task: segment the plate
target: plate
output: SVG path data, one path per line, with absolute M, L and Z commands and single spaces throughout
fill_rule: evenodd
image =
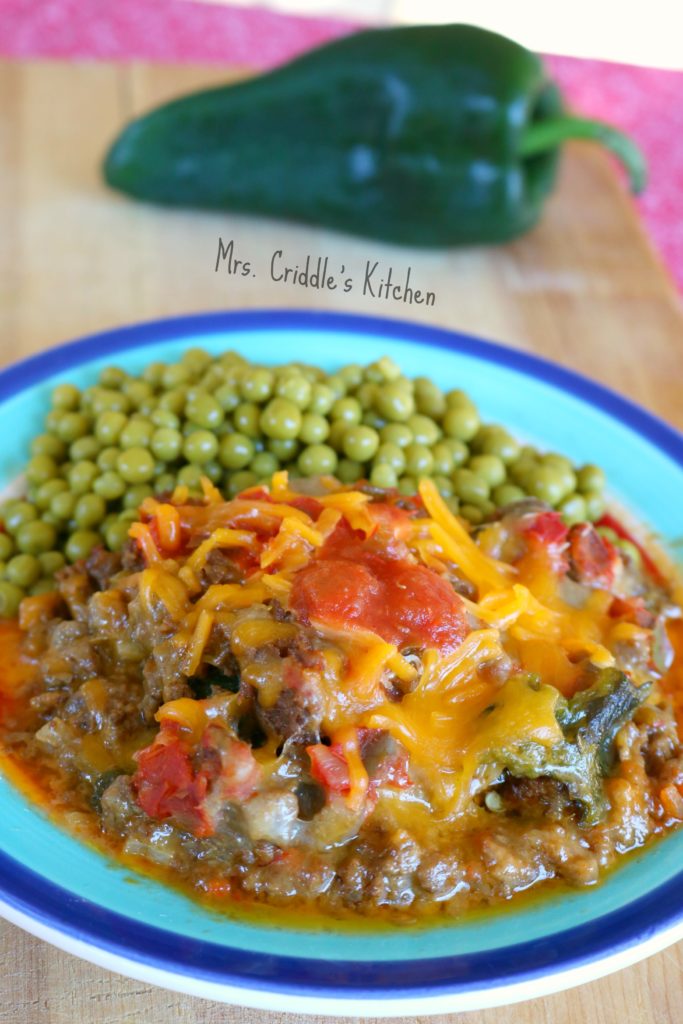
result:
M 137 979 L 198 996 L 265 1009 L 356 1016 L 404 1016 L 478 1009 L 536 997 L 597 978 L 658 951 L 683 936 L 683 830 L 629 858 L 597 888 L 550 895 L 463 920 L 429 927 L 353 931 L 333 925 L 315 931 L 232 919 L 201 908 L 176 891 L 124 869 L 56 827 L 5 779 L 0 777 L 0 915 L 68 952 Z M 31 435 L 39 431 L 51 388 L 63 380 L 87 387 L 104 365 L 119 361 L 132 372 L 153 360 L 174 360 L 188 346 L 200 345 L 215 353 L 232 347 L 253 360 L 272 364 L 298 358 L 329 367 L 391 355 L 408 375 L 428 374 L 444 388 L 463 387 L 477 400 L 483 418 L 501 422 L 528 441 L 604 467 L 614 496 L 671 546 L 677 539 L 683 502 L 683 438 L 664 423 L 610 391 L 578 375 L 531 356 L 464 335 L 407 323 L 318 312 L 258 311 L 193 316 L 128 327 L 85 338 L 26 360 L 0 374 L 0 489 L 20 474 Z

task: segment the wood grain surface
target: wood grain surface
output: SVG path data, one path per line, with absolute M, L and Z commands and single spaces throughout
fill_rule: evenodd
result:
M 580 144 L 568 149 L 557 191 L 539 228 L 523 240 L 495 249 L 437 252 L 400 249 L 289 224 L 234 216 L 165 211 L 128 202 L 104 188 L 98 168 L 107 143 L 126 120 L 164 98 L 238 75 L 192 67 L 31 62 L 0 64 L 0 364 L 90 332 L 139 320 L 201 310 L 275 306 L 330 309 L 405 318 L 469 331 L 539 353 L 605 382 L 682 427 L 683 322 L 678 297 L 640 228 L 631 203 L 606 158 Z M 0 926 L 0 1024 L 110 1024 L 188 1022 L 199 1024 L 294 1024 L 295 1016 L 251 1011 L 173 994 L 113 975 L 54 949 L 4 922 Z M 432 1018 L 441 1024 L 572 1024 L 583 1021 L 617 1024 L 672 1024 L 681 1020 L 683 949 L 682 943 L 635 967 L 563 994 L 503 1009 Z M 269 279 L 270 258 L 277 249 L 291 266 L 322 256 L 355 280 L 350 294 L 301 288 Z M 411 285 L 436 293 L 431 308 L 362 295 L 363 272 L 368 259 L 401 281 L 411 267 Z M 254 267 L 256 276 L 243 278 L 215 268 L 219 236 Z

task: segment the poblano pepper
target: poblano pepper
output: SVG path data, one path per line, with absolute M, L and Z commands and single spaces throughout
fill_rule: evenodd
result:
M 521 234 L 534 225 L 553 186 L 561 143 L 575 137 L 596 139 L 614 152 L 628 170 L 634 191 L 644 184 L 644 164 L 638 149 L 625 135 L 602 123 L 569 116 L 539 57 L 511 40 L 476 27 L 458 24 L 369 30 L 332 42 L 260 77 L 191 95 L 167 104 L 131 123 L 117 138 L 106 157 L 104 172 L 108 184 L 137 198 L 169 205 L 211 208 L 286 217 L 397 243 L 430 246 L 502 241 Z

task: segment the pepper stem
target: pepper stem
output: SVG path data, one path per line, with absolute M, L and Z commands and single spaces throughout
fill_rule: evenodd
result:
M 538 155 L 570 139 L 588 139 L 600 142 L 616 156 L 628 174 L 631 190 L 637 194 L 644 190 L 646 179 L 646 164 L 643 155 L 638 147 L 628 136 L 617 129 L 602 122 L 566 115 L 530 123 L 525 130 L 521 143 L 521 156 L 528 157 Z

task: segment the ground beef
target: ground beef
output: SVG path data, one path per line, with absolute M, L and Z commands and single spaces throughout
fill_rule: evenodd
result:
M 89 555 L 85 563 L 85 569 L 96 585 L 98 590 L 104 590 L 108 588 L 114 576 L 121 571 L 121 555 L 116 552 L 111 552 L 102 547 L 97 547 Z
M 203 589 L 215 584 L 236 583 L 241 581 L 242 573 L 226 551 L 216 548 L 210 552 L 200 575 L 200 582 Z

